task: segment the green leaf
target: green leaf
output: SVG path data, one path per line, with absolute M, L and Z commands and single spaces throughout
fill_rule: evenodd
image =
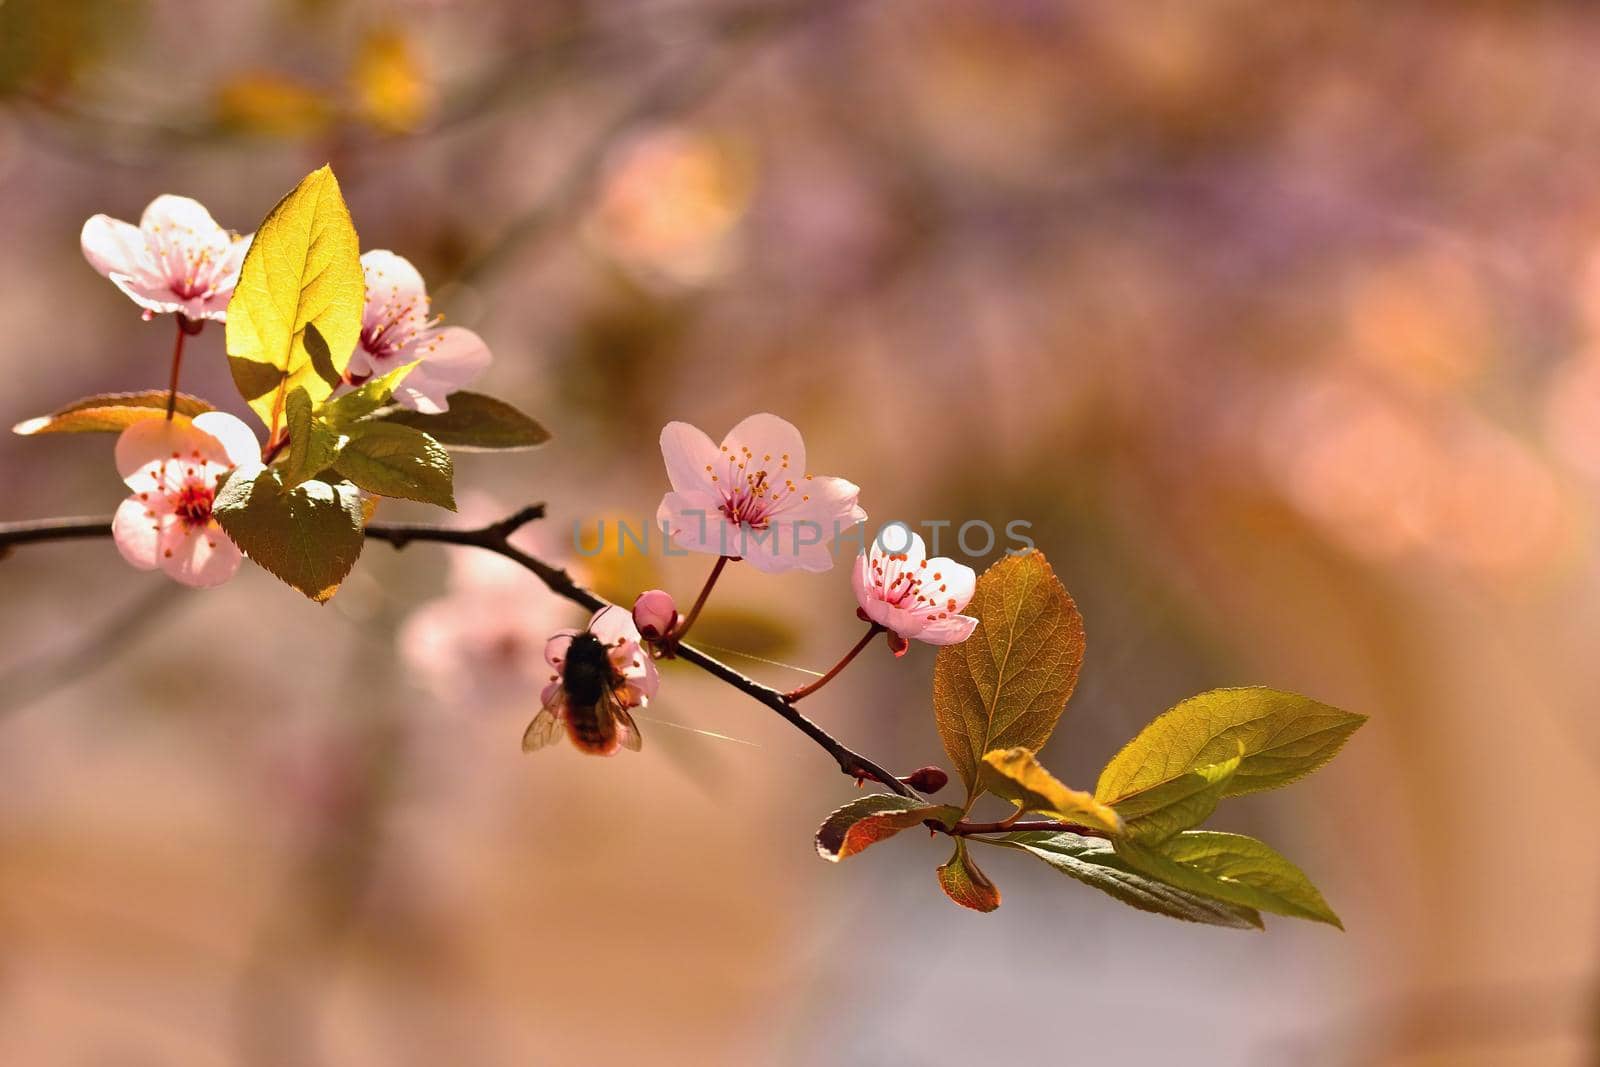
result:
M 1221 795 L 1229 797 L 1280 787 L 1307 775 L 1330 760 L 1365 718 L 1295 694 L 1257 687 L 1213 690 L 1183 701 L 1151 722 L 1111 760 L 1102 772 L 1095 791 L 1096 798 L 1124 812 L 1121 801 L 1242 753 L 1241 764 Z
M 831 813 L 816 833 L 816 848 L 823 858 L 835 863 L 903 830 L 919 826 L 929 819 L 949 827 L 961 818 L 960 809 L 946 805 L 931 805 L 893 794 L 879 793 L 861 797 Z
M 380 422 L 364 422 L 351 427 L 349 437 L 335 465 L 337 471 L 368 492 L 429 503 L 454 510 L 452 462 L 446 450 L 429 435 L 411 427 Z
M 327 423 L 314 414 L 310 398 L 304 389 L 297 386 L 290 392 L 286 405 L 286 424 L 289 436 L 285 459 L 281 466 L 281 478 L 285 487 L 299 485 L 333 465 L 348 438 L 332 429 Z
M 937 869 L 938 877 L 941 887 L 951 900 L 964 907 L 985 913 L 995 911 L 1001 904 L 1001 894 L 994 884 L 969 857 L 964 837 L 955 837 L 955 850 L 949 861 Z
M 423 430 L 446 446 L 463 451 L 492 450 L 520 450 L 536 447 L 550 440 L 550 433 L 537 422 L 511 405 L 491 397 L 462 390 L 447 396 L 448 411 L 437 414 L 425 414 L 400 408 L 385 412 L 378 418 Z
M 353 566 L 363 547 L 361 499 L 356 487 L 348 481 L 311 480 L 291 488 L 284 485 L 277 467 L 235 470 L 216 497 L 213 513 L 235 544 L 257 564 L 320 604 L 331 597 Z
M 303 388 L 314 405 L 326 399 L 337 385 L 360 336 L 364 301 L 364 281 L 357 236 L 332 170 L 325 166 L 310 174 L 273 208 L 257 229 L 228 308 L 226 345 L 234 381 L 244 397 L 269 430 L 269 444 L 277 442 L 284 427 L 288 397 L 293 388 Z
M 319 413 L 328 423 L 336 428 L 343 429 L 383 408 L 392 398 L 393 390 L 421 364 L 419 360 L 396 368 L 383 375 L 369 379 L 359 387 L 346 394 L 330 399 L 319 409 Z
M 1255 910 L 1223 902 L 1157 881 L 1137 872 L 1117 855 L 1109 841 L 1069 833 L 1025 832 L 1010 834 L 991 843 L 1029 853 L 1063 874 L 1101 891 L 1134 908 L 1186 921 L 1236 928 L 1262 928 L 1262 921 Z
M 1148 844 L 1154 844 L 1202 823 L 1212 814 L 1240 766 L 1242 757 L 1237 753 L 1232 759 L 1196 770 L 1120 801 L 1115 809 L 1125 822 L 1127 836 Z
M 982 756 L 991 750 L 1021 746 L 1037 751 L 1052 734 L 1075 684 L 1084 652 L 1083 620 L 1042 553 L 1033 551 L 1008 557 L 994 564 L 977 580 L 975 593 L 965 613 L 979 618 L 978 628 L 966 642 L 941 647 L 936 658 L 933 699 L 938 731 L 952 763 L 968 789 L 968 806 L 982 791 L 977 779 Z
M 56 433 L 101 432 L 119 432 L 134 423 L 148 418 L 165 416 L 168 394 L 166 390 L 98 394 L 82 398 L 48 414 L 19 422 L 13 428 L 14 433 L 25 436 Z M 177 416 L 189 418 L 213 409 L 212 405 L 197 397 L 180 392 L 176 397 L 175 411 Z
M 985 754 L 980 772 L 980 785 L 989 791 L 1018 805 L 1022 812 L 1033 812 L 1111 833 L 1122 832 L 1122 821 L 1117 811 L 1098 802 L 1088 793 L 1066 787 L 1038 762 L 1033 752 L 1026 748 L 1017 747 L 1006 750 L 997 750 Z
M 1117 841 L 1116 852 L 1132 867 L 1171 886 L 1243 907 L 1327 923 L 1343 930 L 1342 923 L 1304 873 L 1265 843 L 1243 835 L 1210 831 L 1192 831 L 1181 834 L 1157 847 L 1130 840 Z

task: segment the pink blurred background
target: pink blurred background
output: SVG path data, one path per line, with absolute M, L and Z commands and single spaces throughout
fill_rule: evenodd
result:
M 1362 5 L 911 0 L 799 3 L 249 0 L 240 3 L 8 0 L 0 6 L 0 352 L 7 425 L 88 393 L 163 385 L 169 339 L 82 261 L 76 234 L 91 213 L 133 218 L 158 193 L 189 194 L 244 232 L 307 170 L 332 160 L 363 238 L 417 262 L 448 320 L 480 331 L 497 357 L 482 387 L 537 415 L 557 436 L 537 453 L 459 456 L 456 477 L 475 517 L 547 500 L 528 541 L 620 598 L 657 582 L 690 599 L 709 560 L 576 559 L 572 527 L 651 516 L 666 485 L 655 436 L 670 418 L 720 434 L 748 412 L 771 409 L 803 427 L 815 470 L 852 478 L 873 518 L 1025 520 L 1084 611 L 1089 659 L 1047 761 L 1080 785 L 1142 724 L 1179 698 L 1217 685 L 1275 684 L 1373 717 L 1334 765 L 1291 790 L 1229 803 L 1214 823 L 1270 839 L 1318 881 L 1349 932 L 1278 920 L 1262 935 L 1198 928 L 1132 912 L 1019 856 L 983 857 L 1006 902 L 987 917 L 953 907 L 932 877 L 947 850 L 911 835 L 837 868 L 815 857 L 810 832 L 854 791 L 815 747 L 754 704 L 688 669 L 669 667 L 642 754 L 606 761 L 517 751 L 535 700 L 469 626 L 499 626 L 513 652 L 578 619 L 522 572 L 493 571 L 438 546 L 371 547 L 337 598 L 320 610 L 256 569 L 210 594 L 129 570 L 108 541 L 21 548 L 0 565 L 0 1056 L 3 1064 L 1060 1063 L 1562 1065 L 1600 1062 L 1600 900 L 1596 493 L 1600 456 L 1600 15 L 1583 3 Z M 857 635 L 847 572 L 767 578 L 733 569 L 702 631 L 738 667 L 785 687 L 828 665 Z M 808 707 L 862 750 L 905 770 L 942 758 L 929 707 L 931 648 L 869 655 Z M 0 438 L 0 519 L 108 513 L 123 496 L 106 437 Z M 240 412 L 214 327 L 191 343 L 184 386 Z

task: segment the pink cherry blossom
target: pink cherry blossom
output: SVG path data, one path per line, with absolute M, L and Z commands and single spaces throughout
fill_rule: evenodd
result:
M 101 214 L 88 219 L 81 232 L 81 247 L 90 264 L 142 308 L 147 319 L 156 314 L 175 313 L 197 323 L 207 319 L 222 322 L 251 239 L 220 228 L 203 205 L 184 196 L 162 195 L 148 204 L 137 227 Z
M 126 428 L 114 448 L 118 470 L 133 494 L 118 507 L 111 524 L 115 543 L 124 558 L 141 571 L 159 568 L 182 584 L 205 587 L 223 584 L 238 570 L 242 555 L 211 514 L 219 478 L 236 467 L 259 465 L 259 445 L 249 428 L 233 415 L 212 411 L 188 420 L 146 419 Z
M 854 589 L 861 610 L 868 618 L 902 640 L 917 639 L 937 646 L 964 642 L 979 624 L 976 618 L 959 614 L 973 596 L 976 578 L 973 569 L 945 557 L 927 558 L 923 538 L 901 524 L 884 527 L 867 552 L 860 554 L 853 576 Z
M 448 410 L 447 396 L 475 380 L 490 364 L 493 356 L 481 338 L 473 331 L 458 327 L 440 327 L 440 318 L 430 316 L 430 300 L 423 280 L 411 262 L 388 250 L 372 250 L 361 256 L 366 286 L 366 299 L 361 340 L 346 369 L 346 379 L 357 386 L 368 378 L 414 362 L 419 364 L 394 391 L 394 398 L 402 407 L 434 415 Z
M 762 572 L 775 573 L 793 569 L 815 572 L 828 571 L 834 563 L 828 545 L 838 534 L 866 520 L 866 513 L 857 505 L 858 487 L 845 479 L 805 473 L 806 449 L 797 428 L 777 416 L 763 412 L 744 419 L 717 445 L 699 429 L 684 422 L 669 423 L 661 433 L 661 446 L 673 491 L 666 494 L 658 510 L 658 523 L 688 550 L 745 558 Z
M 640 747 L 639 733 L 625 710 L 645 706 L 659 691 L 659 674 L 649 651 L 643 647 L 640 634 L 629 613 L 615 606 L 608 606 L 595 613 L 586 629 L 605 646 L 613 674 L 609 687 L 622 713 L 616 720 L 616 735 L 605 748 L 579 747 L 598 755 L 614 755 L 620 748 L 636 749 Z M 568 629 L 556 632 L 545 645 L 545 660 L 550 669 L 548 680 L 541 693 L 542 709 L 524 735 L 523 747 L 530 751 L 543 747 L 554 741 L 569 721 L 568 696 L 564 689 L 562 676 L 568 650 L 581 631 Z

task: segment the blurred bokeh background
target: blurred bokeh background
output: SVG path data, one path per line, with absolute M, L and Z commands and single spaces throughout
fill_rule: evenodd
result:
M 947 850 L 911 836 L 836 869 L 816 859 L 809 834 L 853 790 L 816 748 L 752 703 L 688 670 L 669 669 L 640 754 L 607 761 L 517 751 L 536 691 L 518 680 L 548 629 L 578 620 L 530 577 L 432 546 L 372 547 L 332 604 L 319 609 L 256 569 L 207 594 L 128 569 L 107 540 L 28 547 L 0 563 L 0 1059 L 7 1064 L 1063 1063 L 1551 1065 L 1600 1062 L 1599 559 L 1594 532 L 1600 449 L 1600 12 L 1583 3 L 1346 4 L 1087 0 L 393 0 L 0 0 L 0 423 L 10 424 L 90 392 L 163 386 L 170 339 L 82 260 L 77 231 L 92 213 L 131 219 L 158 193 L 188 194 L 244 233 L 309 169 L 333 162 L 367 248 L 392 248 L 418 264 L 447 320 L 479 330 L 497 357 L 482 387 L 536 414 L 557 437 L 537 453 L 460 456 L 456 473 L 470 518 L 548 500 L 551 516 L 524 539 L 620 598 L 656 582 L 692 597 L 709 559 L 579 558 L 572 531 L 650 517 L 665 486 L 655 436 L 674 417 L 719 435 L 745 414 L 771 409 L 803 427 L 815 470 L 851 477 L 873 519 L 1025 520 L 1084 611 L 1089 659 L 1047 761 L 1080 785 L 1144 722 L 1179 698 L 1217 685 L 1269 683 L 1373 716 L 1337 762 L 1297 788 L 1228 804 L 1216 823 L 1270 839 L 1320 883 L 1350 932 L 1276 920 L 1263 935 L 1192 927 L 1130 911 L 1019 856 L 982 857 L 1006 904 L 987 917 L 948 904 L 932 877 Z M 731 570 L 700 635 L 763 680 L 789 687 L 830 663 L 857 636 L 847 572 L 769 579 Z M 929 707 L 931 648 L 899 661 L 875 650 L 807 707 L 848 741 L 904 771 L 941 758 Z M 107 436 L 0 438 L 0 519 L 108 513 L 123 496 Z M 190 343 L 184 386 L 239 412 L 214 326 Z

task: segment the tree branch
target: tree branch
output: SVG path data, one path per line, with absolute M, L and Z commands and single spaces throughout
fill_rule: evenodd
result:
M 1003 820 L 998 822 L 978 823 L 962 821 L 947 830 L 942 827 L 935 828 L 952 836 L 968 836 L 995 833 L 1035 832 L 1040 831 L 1057 833 L 1068 832 L 1079 836 L 1111 839 L 1112 835 L 1102 830 L 1073 823 L 1051 820 L 1011 821 Z
M 508 517 L 479 528 L 463 529 L 428 524 L 371 523 L 365 529 L 367 539 L 383 541 L 398 550 L 421 541 L 483 549 L 512 560 L 537 576 L 552 593 L 594 612 L 613 604 L 576 582 L 567 572 L 512 545 L 509 539 L 523 526 L 545 515 L 543 503 L 526 506 Z M 844 744 L 798 710 L 779 691 L 758 682 L 690 644 L 676 645 L 676 657 L 697 667 L 773 711 L 825 750 L 845 773 L 859 780 L 874 780 L 902 796 L 921 800 L 921 794 L 884 768 Z M 50 541 L 110 536 L 110 518 L 71 518 L 0 523 L 0 558 L 12 546 Z

